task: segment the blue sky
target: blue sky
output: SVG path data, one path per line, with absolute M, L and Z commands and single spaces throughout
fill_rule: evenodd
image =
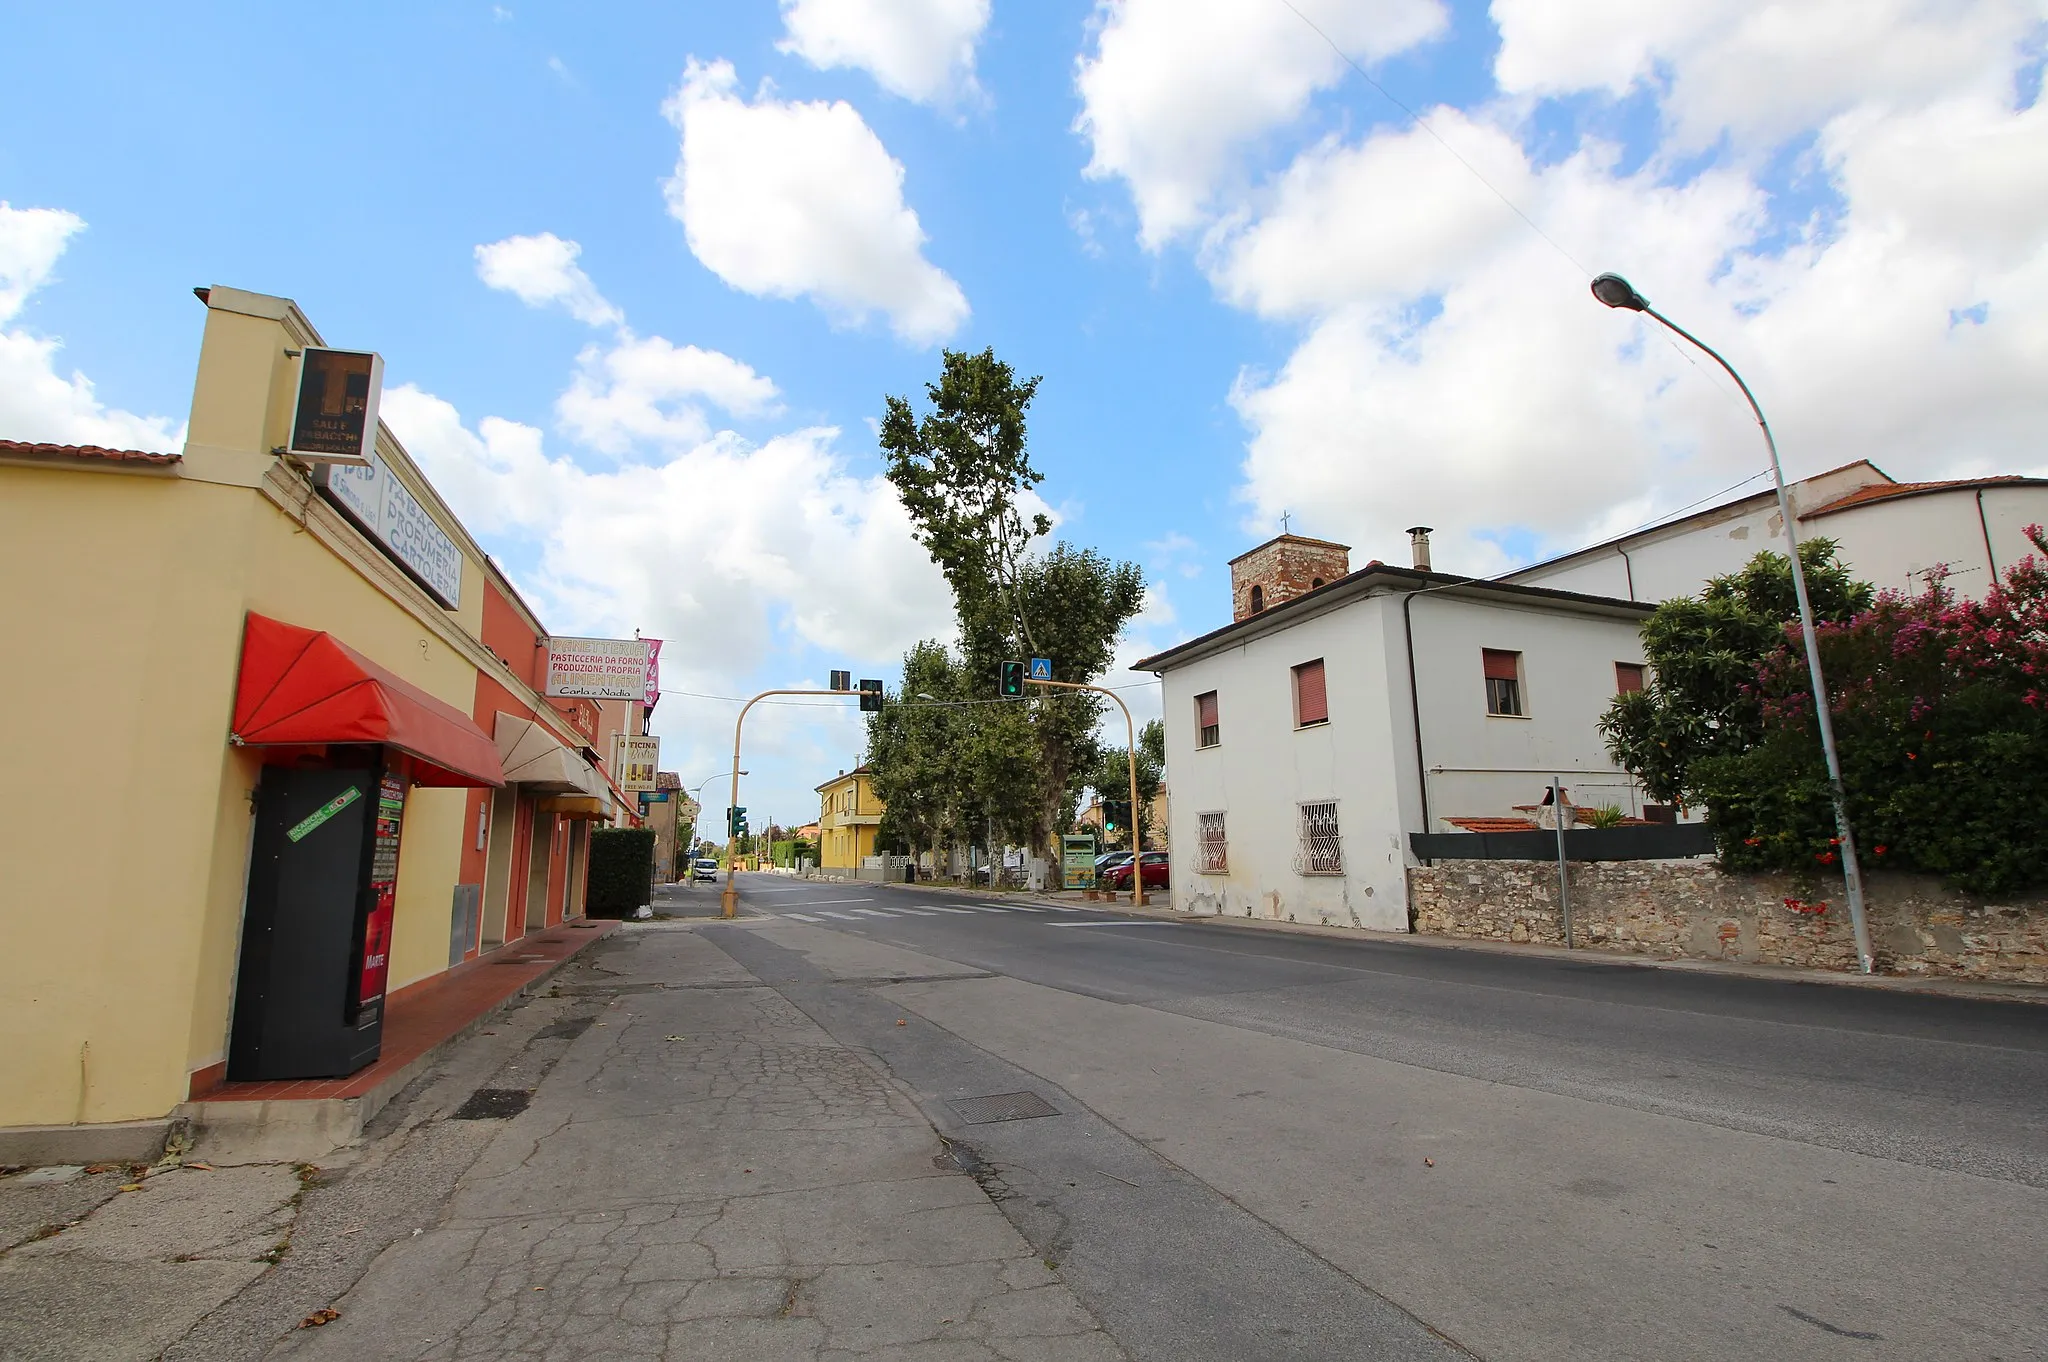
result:
M 332 342 L 384 353 L 392 426 L 558 631 L 662 634 L 670 685 L 718 696 L 819 679 L 835 664 L 886 677 L 910 640 L 947 631 L 943 594 L 889 512 L 870 426 L 885 393 L 916 394 L 947 347 L 984 347 L 1043 379 L 1031 440 L 1063 536 L 1145 564 L 1156 588 L 1126 658 L 1227 618 L 1226 560 L 1276 530 L 1278 519 L 1395 561 L 1415 520 L 1439 526 L 1438 566 L 1488 573 L 1634 525 L 1760 469 L 1754 436 L 1725 389 L 1585 296 L 1586 272 L 1614 267 L 1726 346 L 1771 407 L 1795 475 L 1870 454 L 1900 477 L 2038 467 L 2048 136 L 2037 104 L 2043 22 L 2027 3 L 1877 0 L 1790 35 L 1759 29 L 1733 0 L 1676 0 L 1631 22 L 1571 0 L 1123 0 L 761 0 L 717 5 L 413 4 L 332 15 L 285 6 L 9 6 L 11 115 L 0 144 L 0 330 L 0 437 L 169 443 L 182 425 L 202 319 L 190 287 L 218 283 L 293 296 Z M 858 757 L 857 723 L 793 710 L 767 715 L 747 804 L 800 822 L 814 784 Z M 668 765 L 693 781 L 719 767 L 733 705 L 676 694 L 656 716 Z M 1304 13 L 1428 123 L 1422 133 L 1309 30 Z M 478 248 L 522 238 L 552 243 L 502 255 L 493 277 Z M 664 374 L 651 398 L 620 376 L 642 361 Z M 770 230 L 810 213 L 811 234 Z M 593 383 L 579 418 L 563 398 Z

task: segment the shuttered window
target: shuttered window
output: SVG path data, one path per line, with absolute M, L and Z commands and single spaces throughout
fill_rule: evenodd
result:
M 1646 667 L 1642 664 L 1618 662 L 1615 665 L 1617 694 L 1627 694 L 1644 690 L 1646 686 Z
M 1220 743 L 1220 725 L 1218 715 L 1218 694 L 1213 691 L 1196 696 L 1195 702 L 1197 713 L 1198 747 L 1210 747 Z
M 1521 653 L 1483 648 L 1482 655 L 1488 714 L 1519 717 L 1525 713 L 1520 692 L 1521 670 Z
M 1324 660 L 1319 659 L 1293 667 L 1297 727 L 1303 727 L 1328 723 L 1328 712 Z

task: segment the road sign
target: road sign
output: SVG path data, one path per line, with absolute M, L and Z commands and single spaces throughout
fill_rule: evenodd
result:
M 860 695 L 860 711 L 865 712 L 880 712 L 884 707 L 883 681 L 876 679 L 862 679 L 859 685 Z
M 832 670 L 830 674 L 830 689 L 834 691 L 848 691 L 852 689 L 850 671 L 844 670 Z
M 999 692 L 1002 696 L 1009 697 L 1021 696 L 1023 683 L 1024 665 L 1021 661 L 1005 660 L 1000 664 L 999 681 Z
M 1049 658 L 1034 657 L 1030 661 L 1030 679 L 1034 681 L 1052 681 L 1052 664 Z

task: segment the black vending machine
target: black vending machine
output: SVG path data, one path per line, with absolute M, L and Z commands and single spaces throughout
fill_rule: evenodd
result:
M 238 1081 L 343 1077 L 377 1060 L 380 1050 L 398 857 L 406 782 L 384 762 L 382 749 L 370 749 L 362 765 L 314 768 L 264 767 L 260 787 L 226 1077 Z

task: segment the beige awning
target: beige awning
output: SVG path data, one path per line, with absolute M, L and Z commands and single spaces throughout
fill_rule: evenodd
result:
M 494 738 L 508 784 L 518 784 L 532 791 L 582 795 L 608 802 L 606 783 L 579 751 L 565 745 L 538 722 L 498 710 L 495 716 Z

